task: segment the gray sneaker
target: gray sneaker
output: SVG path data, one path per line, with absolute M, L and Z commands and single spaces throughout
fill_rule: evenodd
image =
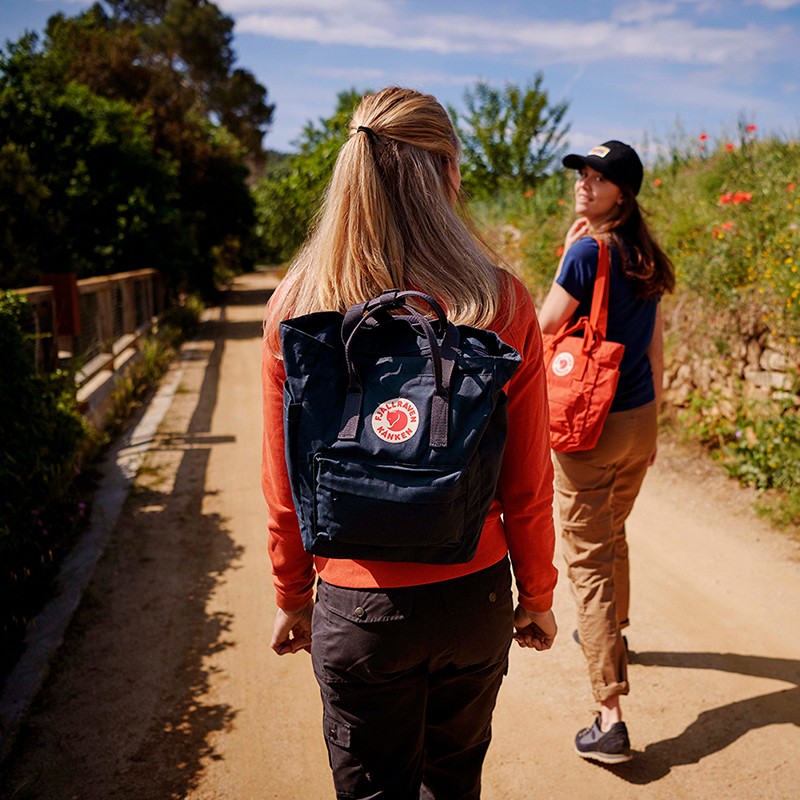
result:
M 624 722 L 615 723 L 607 732 L 601 732 L 599 716 L 591 727 L 582 729 L 577 735 L 575 741 L 575 748 L 578 755 L 584 758 L 601 762 L 607 764 L 614 764 L 623 763 L 631 760 L 632 756 L 627 728 Z

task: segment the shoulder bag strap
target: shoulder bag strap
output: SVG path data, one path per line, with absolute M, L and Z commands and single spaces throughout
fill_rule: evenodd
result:
M 584 350 L 590 349 L 597 334 L 601 340 L 606 338 L 608 315 L 610 275 L 610 256 L 607 244 L 603 239 L 596 239 L 599 248 L 598 257 L 598 266 L 593 291 L 592 302 L 589 320 L 590 324 L 586 327 L 584 341 Z

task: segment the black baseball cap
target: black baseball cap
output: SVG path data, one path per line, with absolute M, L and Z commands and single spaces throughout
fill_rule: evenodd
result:
M 579 170 L 586 164 L 601 173 L 615 184 L 629 186 L 636 196 L 641 188 L 643 176 L 643 165 L 635 150 L 625 143 L 615 140 L 611 140 L 592 148 L 587 155 L 583 156 L 575 154 L 566 155 L 562 161 L 563 165 L 568 168 Z

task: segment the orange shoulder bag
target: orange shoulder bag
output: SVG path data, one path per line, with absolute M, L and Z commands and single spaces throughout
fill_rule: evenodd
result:
M 581 318 L 571 326 L 568 319 L 557 333 L 544 336 L 544 362 L 547 378 L 550 418 L 550 436 L 552 449 L 558 452 L 572 452 L 588 450 L 596 446 L 615 394 L 619 378 L 619 367 L 624 351 L 624 345 L 606 340 L 610 275 L 610 261 L 608 247 L 604 241 L 598 240 L 599 249 L 597 274 L 594 286 L 590 316 Z

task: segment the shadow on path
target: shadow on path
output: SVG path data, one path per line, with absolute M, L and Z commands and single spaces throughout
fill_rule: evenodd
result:
M 785 659 L 727 653 L 691 652 L 636 652 L 631 659 L 637 666 L 713 670 L 776 680 L 794 685 L 794 687 L 756 696 L 704 711 L 678 736 L 649 744 L 632 762 L 614 767 L 604 767 L 632 784 L 647 784 L 665 777 L 673 767 L 697 763 L 703 758 L 723 750 L 750 731 L 771 725 L 790 724 L 800 726 L 800 661 Z
M 238 711 L 227 704 L 204 701 L 212 681 L 207 657 L 237 644 L 230 639 L 231 614 L 207 612 L 210 599 L 243 554 L 221 516 L 202 512 L 211 447 L 236 445 L 236 437 L 221 433 L 211 436 L 211 421 L 218 401 L 220 364 L 226 339 L 246 336 L 246 323 L 227 323 L 224 307 L 220 321 L 207 324 L 203 339 L 214 347 L 192 353 L 187 360 L 196 362 L 207 359 L 202 382 L 185 434 L 176 430 L 157 437 L 150 456 L 154 473 L 130 494 L 109 547 L 67 635 L 53 670 L 6 764 L 0 795 L 25 800 L 44 797 L 48 800 L 165 800 L 185 797 L 197 785 L 204 760 L 216 758 L 210 735 L 231 725 Z M 250 323 L 247 335 L 260 337 L 260 323 Z M 174 484 L 164 489 L 161 471 L 174 476 Z

